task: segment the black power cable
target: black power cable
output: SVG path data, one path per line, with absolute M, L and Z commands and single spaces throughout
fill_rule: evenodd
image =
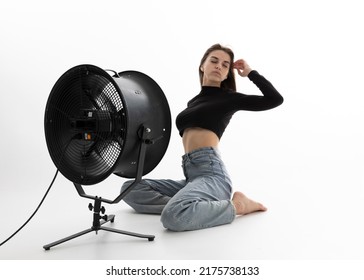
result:
M 52 181 L 51 182 L 46 192 L 41 201 L 34 212 L 33 213 L 28 219 L 20 228 L 4 241 L 1 243 L 0 244 L 1 247 L 4 244 L 17 234 L 21 229 L 28 224 L 28 223 L 33 217 L 36 214 L 40 207 L 43 203 L 51 188 L 57 176 L 59 171 L 58 172 L 58 168 L 57 170 Z

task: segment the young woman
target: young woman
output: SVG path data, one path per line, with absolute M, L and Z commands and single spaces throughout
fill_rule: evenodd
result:
M 173 180 L 152 180 L 144 179 L 125 196 L 124 201 L 138 212 L 147 213 L 161 214 L 161 220 L 165 228 L 176 231 L 196 230 L 231 223 L 237 215 L 243 215 L 258 211 L 265 211 L 266 209 L 263 205 L 250 199 L 240 192 L 235 192 L 231 199 L 232 189 L 232 184 L 218 150 L 220 140 L 233 114 L 240 110 L 258 111 L 271 109 L 283 103 L 283 98 L 268 80 L 254 70 L 242 59 L 234 61 L 234 54 L 231 49 L 215 44 L 207 50 L 202 59 L 199 68 L 201 87 L 201 92 L 188 102 L 187 108 L 176 117 L 176 124 L 182 139 L 185 152 L 182 158 L 183 168 L 185 179 L 177 181 Z M 234 68 L 241 77 L 248 77 L 259 89 L 264 96 L 248 95 L 236 92 Z M 130 185 L 131 181 L 127 181 L 123 186 L 123 189 Z

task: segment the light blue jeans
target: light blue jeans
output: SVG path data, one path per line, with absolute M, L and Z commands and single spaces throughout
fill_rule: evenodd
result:
M 138 184 L 124 197 L 124 201 L 138 212 L 142 213 L 161 214 L 161 221 L 164 227 L 173 231 L 177 231 L 196 230 L 220 225 L 230 223 L 234 220 L 236 213 L 231 200 L 232 186 L 231 181 L 217 149 L 210 147 L 205 147 L 184 155 L 182 158 L 182 164 L 185 180 L 174 180 L 164 179 L 160 180 L 144 179 Z M 134 181 L 128 181 L 123 184 L 122 190 L 130 185 Z

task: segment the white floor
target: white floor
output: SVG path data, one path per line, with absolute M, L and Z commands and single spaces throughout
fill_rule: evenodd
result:
M 320 181 L 316 179 L 316 184 L 306 185 L 307 180 L 300 181 L 292 172 L 282 182 L 280 186 L 257 186 L 255 192 L 251 187 L 246 189 L 247 194 L 254 194 L 254 198 L 265 203 L 269 208 L 268 212 L 253 214 L 238 218 L 231 224 L 199 231 L 176 233 L 165 230 L 162 226 L 157 215 L 143 215 L 134 213 L 123 201 L 114 205 L 104 204 L 107 214 L 116 214 L 115 223 L 106 226 L 139 233 L 155 235 L 155 240 L 150 242 L 144 239 L 104 231 L 100 231 L 97 235 L 93 232 L 45 251 L 42 246 L 49 243 L 91 227 L 92 214 L 87 207 L 91 200 L 79 197 L 72 184 L 60 174 L 43 205 L 28 225 L 14 237 L 0 248 L 0 260 L 60 260 L 64 259 L 97 260 L 123 259 L 128 260 L 148 259 L 165 260 L 193 259 L 250 260 L 280 260 L 284 259 L 295 260 L 341 260 L 364 259 L 364 251 L 362 216 L 364 208 L 362 189 L 353 187 L 345 190 L 334 185 L 330 188 L 324 187 L 320 188 Z M 2 215 L 2 223 L 0 235 L 1 242 L 13 233 L 30 215 L 36 207 L 53 175 L 50 168 L 48 173 L 41 175 L 40 184 L 36 189 L 34 181 L 17 186 L 2 185 L 0 211 Z M 98 192 L 105 197 L 112 199 L 117 195 L 116 189 L 88 187 L 84 189 L 89 193 Z M 113 186 L 121 180 L 116 176 L 111 176 L 108 184 Z M 268 182 L 266 177 L 259 182 Z M 265 175 L 271 177 L 269 172 Z

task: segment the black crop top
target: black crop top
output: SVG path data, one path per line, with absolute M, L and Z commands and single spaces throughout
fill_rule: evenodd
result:
M 187 108 L 180 113 L 176 119 L 176 125 L 179 131 L 180 136 L 182 136 L 185 129 L 193 127 L 197 127 L 207 129 L 215 133 L 220 139 L 222 136 L 234 113 L 240 110 L 255 111 L 259 111 L 271 109 L 280 105 L 283 103 L 283 98 L 270 82 L 257 72 L 254 70 L 249 73 L 248 77 L 259 89 L 262 92 L 263 96 L 251 95 L 246 95 L 244 94 L 222 89 L 218 87 L 203 86 L 201 92 L 187 103 Z

